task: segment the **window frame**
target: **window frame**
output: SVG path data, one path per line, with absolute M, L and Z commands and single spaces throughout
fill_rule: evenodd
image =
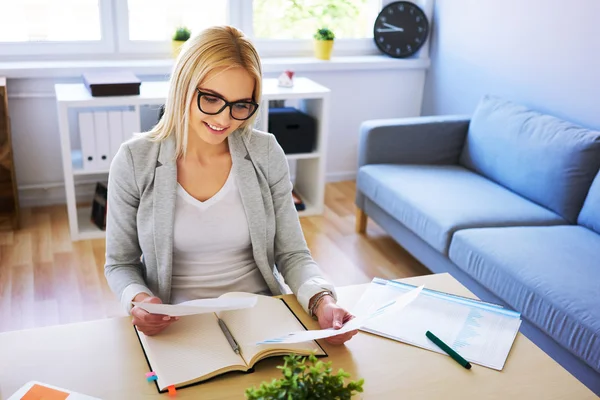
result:
M 313 41 L 308 39 L 291 39 L 281 40 L 255 39 L 253 42 L 261 57 L 292 57 L 311 56 L 314 54 Z M 372 38 L 361 38 L 359 39 L 335 39 L 334 50 L 334 55 L 339 56 L 348 56 L 363 55 L 380 54 Z

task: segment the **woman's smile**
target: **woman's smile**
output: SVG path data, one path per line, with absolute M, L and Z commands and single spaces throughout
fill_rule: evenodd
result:
M 225 133 L 228 129 L 230 127 L 221 127 L 217 125 L 210 124 L 206 122 L 203 121 L 204 124 L 208 131 L 213 134 L 217 135 L 221 135 Z

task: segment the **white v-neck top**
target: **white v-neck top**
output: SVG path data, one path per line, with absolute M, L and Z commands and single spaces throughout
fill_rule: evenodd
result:
M 214 298 L 228 292 L 237 291 L 261 294 L 271 294 L 254 260 L 246 214 L 232 168 L 224 186 L 213 196 L 205 201 L 199 201 L 188 193 L 178 183 L 174 222 L 172 284 L 171 303 L 175 304 L 185 301 L 204 298 Z

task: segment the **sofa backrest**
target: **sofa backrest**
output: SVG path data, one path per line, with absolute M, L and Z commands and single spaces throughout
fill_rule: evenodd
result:
M 589 130 L 560 119 L 533 111 L 523 106 L 492 96 L 485 96 L 478 105 L 470 124 L 465 144 L 460 159 L 462 165 L 555 212 L 571 223 L 576 223 L 580 211 L 589 188 L 600 166 L 600 132 Z
M 589 191 L 578 219 L 578 223 L 600 234 L 600 171 L 599 171 Z

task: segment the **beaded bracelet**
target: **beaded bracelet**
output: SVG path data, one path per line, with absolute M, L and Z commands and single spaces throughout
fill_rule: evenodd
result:
M 321 301 L 325 296 L 329 295 L 333 297 L 333 293 L 331 291 L 327 290 L 328 291 L 324 291 L 317 294 L 313 302 L 312 308 L 311 306 L 309 310 L 310 312 L 310 316 L 314 318 L 316 317 L 315 312 L 315 310 Z

